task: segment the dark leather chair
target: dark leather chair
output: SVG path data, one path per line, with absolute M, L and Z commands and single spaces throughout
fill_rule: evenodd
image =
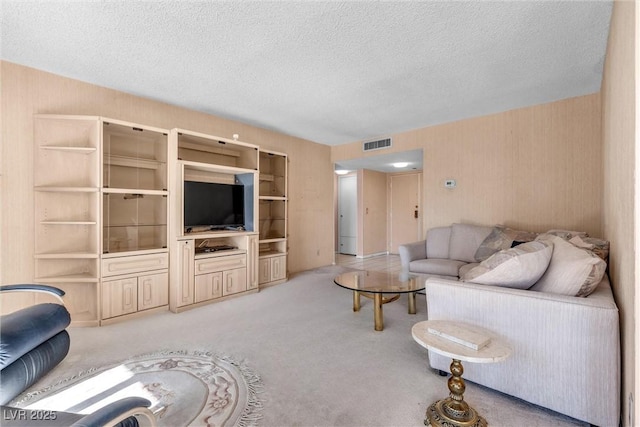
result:
M 86 427 L 119 425 L 124 426 L 138 426 L 140 421 L 148 425 L 155 425 L 155 418 L 148 408 L 152 404 L 147 399 L 132 397 L 119 400 L 108 405 L 91 414 L 85 415 L 59 411 L 39 411 L 3 406 L 36 382 L 61 362 L 69 352 L 70 338 L 66 329 L 71 319 L 62 299 L 64 291 L 51 286 L 30 284 L 0 286 L 0 293 L 11 292 L 43 292 L 58 298 L 61 304 L 49 303 L 38 304 L 4 315 L 0 319 L 0 398 L 2 426 L 31 426 L 36 425 L 57 426 L 82 426 Z

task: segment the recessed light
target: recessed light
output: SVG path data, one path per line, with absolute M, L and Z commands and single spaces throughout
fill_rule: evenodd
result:
M 392 166 L 396 168 L 403 168 L 408 166 L 410 164 L 407 162 L 397 162 L 392 164 Z

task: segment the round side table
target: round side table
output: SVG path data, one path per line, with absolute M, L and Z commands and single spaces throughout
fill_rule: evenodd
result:
M 452 358 L 450 369 L 452 376 L 448 379 L 449 397 L 437 401 L 430 405 L 426 412 L 425 425 L 435 427 L 449 427 L 453 426 L 476 427 L 486 427 L 487 423 L 463 398 L 465 384 L 462 378 L 463 370 L 462 361 L 474 363 L 491 363 L 503 361 L 511 354 L 511 348 L 504 340 L 489 330 L 462 322 L 443 320 L 429 320 L 416 323 L 412 328 L 412 336 L 417 343 L 426 348 L 439 354 Z M 471 348 L 476 344 L 480 344 L 478 349 Z

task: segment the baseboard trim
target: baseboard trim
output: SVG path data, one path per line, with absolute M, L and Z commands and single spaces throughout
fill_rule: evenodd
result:
M 372 254 L 362 255 L 356 255 L 356 258 L 363 259 L 375 257 L 385 255 L 389 255 L 389 252 L 387 251 L 383 251 L 385 252 L 380 252 Z

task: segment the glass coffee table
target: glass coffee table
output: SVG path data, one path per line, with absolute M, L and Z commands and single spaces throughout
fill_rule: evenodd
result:
M 416 303 L 415 296 L 417 292 L 425 289 L 425 283 L 426 277 L 403 273 L 392 273 L 372 271 L 355 271 L 342 274 L 334 278 L 334 283 L 346 289 L 353 291 L 353 311 L 358 312 L 360 309 L 360 295 L 374 300 L 374 330 L 381 331 L 384 329 L 382 304 L 390 303 L 398 299 L 401 294 L 408 294 L 408 314 L 416 314 Z

